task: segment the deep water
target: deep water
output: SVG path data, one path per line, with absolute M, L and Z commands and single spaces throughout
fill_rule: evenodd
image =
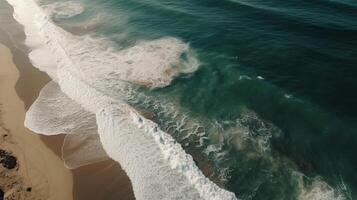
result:
M 152 90 L 143 88 L 139 89 L 150 101 L 127 100 L 139 109 L 155 113 L 157 122 L 178 140 L 195 159 L 200 167 L 205 170 L 209 177 L 242 199 L 284 200 L 291 199 L 325 199 L 321 195 L 331 192 L 331 199 L 345 198 L 350 199 L 357 198 L 357 14 L 357 2 L 350 0 L 318 0 L 314 1 L 280 0 L 131 0 L 79 0 L 85 7 L 85 12 L 68 20 L 58 16 L 54 21 L 65 27 L 86 23 L 92 18 L 103 19 L 91 31 L 97 35 L 108 38 L 121 48 L 132 45 L 141 40 L 150 40 L 166 37 L 176 37 L 189 44 L 193 53 L 200 62 L 200 67 L 194 74 L 178 76 L 169 87 Z M 181 120 L 186 123 L 197 122 L 203 131 L 195 131 L 196 135 L 184 137 L 187 132 L 180 130 L 175 123 Z M 175 115 L 164 109 L 170 104 L 181 114 Z M 183 60 L 188 59 L 186 54 L 181 56 Z

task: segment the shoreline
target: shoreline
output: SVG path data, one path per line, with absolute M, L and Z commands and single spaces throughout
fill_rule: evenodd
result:
M 199 195 L 210 200 L 210 196 L 217 196 L 228 199 L 234 199 L 234 194 L 219 187 L 208 179 L 195 164 L 191 156 L 188 156 L 180 144 L 173 143 L 174 139 L 168 134 L 158 129 L 150 129 L 155 122 L 141 118 L 141 115 L 129 106 L 129 111 L 133 110 L 134 116 L 130 116 L 128 112 L 124 112 L 132 128 L 140 128 L 139 122 L 134 117 L 138 117 L 149 129 L 145 129 L 142 133 L 148 133 L 150 137 L 146 137 L 145 135 L 137 134 L 131 138 L 130 133 L 128 138 L 115 138 L 115 140 L 122 141 L 128 140 L 148 142 L 148 150 L 142 149 L 139 142 L 131 142 L 128 146 L 122 145 L 127 148 L 140 150 L 140 157 L 136 154 L 128 154 L 131 156 L 126 158 L 125 149 L 121 151 L 120 144 L 106 149 L 109 156 L 122 163 L 135 184 L 138 197 L 145 199 L 148 197 L 160 198 L 164 196 L 173 196 L 166 191 L 166 187 L 176 188 L 176 181 L 183 185 L 187 184 L 187 192 L 196 198 Z M 71 74 L 67 74 L 66 68 L 72 64 L 69 60 L 69 64 L 65 66 L 61 64 L 57 71 L 48 70 L 48 74 L 57 73 L 57 77 L 65 83 L 65 86 L 61 85 L 62 89 L 73 99 L 79 101 L 93 101 L 90 95 L 82 94 L 71 95 L 72 90 L 67 88 L 77 84 L 76 79 L 71 80 Z M 34 7 L 34 11 L 41 13 L 41 9 L 33 2 L 26 6 L 15 0 L 14 7 L 21 9 L 16 9 L 18 16 L 21 16 L 19 22 L 24 24 L 27 28 L 27 15 L 22 13 L 26 13 L 27 7 Z M 67 60 L 67 52 L 55 39 L 53 44 L 50 40 L 43 44 L 44 47 L 48 47 L 51 51 L 56 52 L 56 47 L 59 47 L 59 55 L 55 58 L 57 62 L 63 59 Z M 161 160 L 172 150 L 174 157 L 167 157 L 171 159 L 167 163 L 163 162 L 161 166 L 149 164 Z M 47 17 L 41 18 L 43 21 L 38 22 L 36 18 L 30 18 L 37 24 L 48 24 L 51 31 L 55 27 Z M 110 137 L 108 138 L 101 140 L 105 147 L 112 145 L 102 141 L 113 141 L 110 134 L 113 130 L 109 130 L 109 134 L 103 134 L 100 130 L 101 136 L 106 135 Z M 97 120 L 98 125 L 106 126 L 106 117 Z M 161 177 L 167 177 L 166 170 L 175 174 L 163 182 Z M 166 45 L 171 44 L 166 41 L 162 43 L 158 39 L 159 45 L 165 45 L 160 49 L 166 49 Z M 45 57 L 49 49 L 42 49 L 40 57 Z M 160 186 L 154 193 L 151 193 L 152 184 Z M 176 174 L 175 168 L 181 168 L 185 167 L 188 170 L 180 171 Z M 171 190 L 177 192 L 178 197 L 183 195 L 180 189 Z M 116 114 L 109 112 L 109 118 L 114 116 L 114 121 L 120 121 L 115 118 Z M 155 154 L 152 159 L 150 151 L 160 152 L 163 154 Z M 79 85 L 80 89 L 85 88 L 81 91 L 86 91 L 86 85 Z M 43 34 L 56 35 L 56 31 L 47 33 Z M 148 163 L 148 170 L 144 170 L 146 166 L 141 165 Z M 167 140 L 167 142 L 162 142 L 158 139 Z M 174 163 L 182 163 L 178 167 Z M 28 33 L 31 39 L 32 32 Z M 140 167 L 143 170 L 135 170 Z M 34 36 L 39 33 L 33 32 Z M 125 131 L 123 135 L 128 136 Z M 116 137 L 123 136 L 116 134 Z M 36 58 L 32 57 L 36 63 Z M 137 172 L 142 173 L 137 176 Z M 140 166 L 133 168 L 131 166 Z M 200 180 L 198 181 L 190 181 L 192 180 Z M 133 130 L 126 130 L 130 132 Z M 149 179 L 146 177 L 153 177 Z M 51 46 L 54 46 L 52 50 Z M 92 109 L 87 107 L 86 109 Z
M 23 123 L 26 111 L 24 103 L 16 93 L 15 86 L 20 76 L 20 74 L 13 62 L 13 56 L 8 48 L 0 43 L 0 60 L 1 70 L 0 68 L 1 82 L 0 87 L 2 92 L 0 93 L 1 113 L 1 136 L 2 134 L 1 148 L 17 159 L 16 167 L 8 169 L 3 166 L 1 169 L 1 178 L 5 181 L 1 181 L 1 188 L 5 191 L 4 198 L 24 199 L 28 200 L 35 199 L 49 199 L 53 200 L 72 199 L 72 188 L 73 182 L 71 172 L 63 167 L 62 161 L 43 143 L 39 136 L 24 127 Z
M 72 181 L 68 184 L 73 186 L 71 194 L 71 198 L 59 199 L 60 200 L 74 199 L 79 200 L 92 200 L 105 199 L 109 200 L 114 199 L 131 200 L 135 199 L 132 189 L 131 183 L 129 179 L 118 163 L 112 160 L 106 161 L 85 166 L 72 170 L 66 169 L 61 159 L 61 151 L 64 135 L 46 136 L 35 134 L 41 139 L 41 143 L 45 145 L 50 152 L 54 154 L 61 162 L 58 166 L 71 173 Z M 23 31 L 23 27 L 14 20 L 13 15 L 13 8 L 5 2 L 0 2 L 0 23 L 4 24 L 3 29 L 0 26 L 0 43 L 2 43 L 10 49 L 13 56 L 12 61 L 19 73 L 19 77 L 16 82 L 15 88 L 18 96 L 24 103 L 26 111 L 36 99 L 41 89 L 50 79 L 46 73 L 40 71 L 31 64 L 27 55 L 28 53 L 27 47 L 22 44 L 25 39 L 25 35 Z

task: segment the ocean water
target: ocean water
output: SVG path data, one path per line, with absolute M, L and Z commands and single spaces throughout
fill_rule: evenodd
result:
M 23 3 L 19 0 L 7 0 L 15 9 L 15 18 L 24 25 L 27 38 L 26 43 L 32 50 L 29 55 L 34 65 L 49 74 L 53 80 L 44 90 L 27 115 L 26 126 L 41 134 L 68 133 L 68 145 L 64 147 L 64 159 L 68 167 L 75 167 L 111 157 L 121 163 L 132 182 L 136 199 L 215 199 L 312 200 L 353 199 L 357 197 L 357 98 L 357 2 L 350 0 L 287 1 L 277 0 L 264 1 L 256 0 L 85 0 L 63 1 L 45 0 Z M 76 152 L 78 146 L 84 148 Z

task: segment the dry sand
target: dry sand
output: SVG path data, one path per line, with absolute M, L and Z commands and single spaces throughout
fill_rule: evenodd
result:
M 16 167 L 12 169 L 8 169 L 0 165 L 0 186 L 5 192 L 5 199 L 27 200 L 36 199 L 71 200 L 73 184 L 71 172 L 63 167 L 63 163 L 41 140 L 39 136 L 26 129 L 23 124 L 26 110 L 23 102 L 16 93 L 15 86 L 20 74 L 16 67 L 12 61 L 12 55 L 7 47 L 0 45 L 0 82 L 1 126 L 0 130 L 1 138 L 0 142 L 1 148 L 17 158 L 17 163 Z
M 86 166 L 73 170 L 73 199 L 78 200 L 131 200 L 135 199 L 132 190 L 131 184 L 129 179 L 118 163 L 114 161 L 111 160 Z M 9 71 L 4 72 L 4 75 L 13 77 L 12 91 L 15 92 L 14 86 L 16 82 L 16 91 L 24 102 L 27 109 L 37 97 L 40 90 L 49 80 L 47 76 L 32 66 L 28 59 L 21 51 L 19 53 L 18 49 L 13 49 L 16 53 L 14 56 L 14 61 L 16 65 L 11 64 L 12 70 L 16 72 L 16 76 L 9 74 Z M 63 143 L 64 135 L 60 135 L 56 136 L 40 136 L 41 139 L 50 150 L 56 155 L 58 159 L 61 157 L 61 147 Z M 61 198 L 61 200 L 68 200 L 72 199 L 72 190 L 64 191 L 68 194 L 66 198 Z M 68 171 L 70 170 L 65 169 L 62 161 L 56 163 L 58 169 Z M 18 118 L 18 124 L 23 124 L 24 119 L 25 109 L 23 109 L 21 114 L 23 118 Z M 26 129 L 25 134 L 30 134 L 38 139 L 38 136 Z M 72 180 L 68 179 L 65 185 L 70 186 L 72 185 Z M 19 183 L 23 188 L 27 189 L 26 183 L 20 182 Z M 16 67 L 21 72 L 19 77 Z M 16 180 L 23 175 L 18 174 Z M 3 181 L 0 178 L 0 186 Z M 0 93 L 4 94 L 8 92 L 3 93 L 0 89 Z M 24 108 L 24 103 L 20 107 Z M 48 151 L 47 147 L 46 149 L 42 151 Z M 46 188 L 42 188 L 42 190 L 47 190 Z M 2 80 L 2 76 L 1 74 L 0 80 Z M 8 106 L 4 104 L 3 107 Z M 33 191 L 32 193 L 37 193 Z
M 22 26 L 15 21 L 12 16 L 13 9 L 4 1 L 0 1 L 0 42 L 10 48 L 13 55 L 12 61 L 15 63 L 16 67 L 11 63 L 11 55 L 7 49 L 2 46 L 0 56 L 0 62 L 8 64 L 5 70 L 0 64 L 0 96 L 1 94 L 0 104 L 4 103 L 0 108 L 0 114 L 3 107 L 4 109 L 3 115 L 12 120 L 8 129 L 14 133 L 8 134 L 6 129 L 0 128 L 0 148 L 6 147 L 13 155 L 18 156 L 19 165 L 13 170 L 8 170 L 0 171 L 0 176 L 8 176 L 6 180 L 0 178 L 0 190 L 3 183 L 17 183 L 7 188 L 18 188 L 21 194 L 29 200 L 36 197 L 46 199 L 50 195 L 54 198 L 57 196 L 56 192 L 61 194 L 60 200 L 131 200 L 135 199 L 132 190 L 131 184 L 129 179 L 118 163 L 111 160 L 95 164 L 82 167 L 72 171 L 73 178 L 71 176 L 70 171 L 64 168 L 63 162 L 59 160 L 61 152 L 60 151 L 63 141 L 63 135 L 55 136 L 43 136 L 39 137 L 23 127 L 24 117 L 25 112 L 38 96 L 40 90 L 50 79 L 45 73 L 41 72 L 32 66 L 27 56 L 28 50 L 23 44 L 25 37 Z M 2 82 L 6 78 L 7 82 L 6 90 Z M 13 97 L 17 101 L 12 100 L 9 94 Z M 31 173 L 25 172 L 30 168 Z M 2 135 L 9 135 L 3 139 Z M 26 192 L 31 187 L 31 192 Z M 25 144 L 26 148 L 20 146 Z M 0 116 L 0 124 L 4 125 L 1 121 Z M 22 198 L 12 198 L 17 200 Z M 32 154 L 38 153 L 32 157 Z
M 108 161 L 86 166 L 73 170 L 74 180 L 73 197 L 77 200 L 99 200 L 103 199 L 108 200 L 130 200 L 134 199 L 130 181 L 126 174 L 121 168 L 119 164 L 111 160 Z M 16 66 L 20 71 L 20 77 L 17 81 L 17 83 L 15 78 L 13 79 L 16 83 L 16 91 L 24 102 L 27 108 L 31 105 L 36 98 L 40 90 L 49 79 L 44 73 L 40 72 L 30 64 L 27 58 L 22 51 L 18 51 L 18 49 L 13 49 L 16 53 L 14 56 L 14 62 L 18 64 Z M 57 136 L 41 136 L 42 141 L 59 157 L 61 153 L 60 151 L 63 141 L 64 135 L 59 135 Z M 64 167 L 62 162 L 58 164 L 60 168 Z M 18 183 L 21 185 L 25 188 L 25 183 Z M 16 70 L 15 66 L 11 66 Z M 16 176 L 21 178 L 21 175 Z M 68 183 L 69 186 L 72 183 Z M 0 183 L 3 182 L 1 179 Z M 23 123 L 23 118 L 21 119 Z

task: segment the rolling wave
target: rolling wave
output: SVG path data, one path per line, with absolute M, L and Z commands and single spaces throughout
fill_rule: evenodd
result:
M 234 194 L 220 188 L 203 175 L 194 162 L 191 156 L 185 153 L 181 146 L 169 135 L 158 128 L 157 124 L 144 118 L 134 109 L 125 102 L 110 95 L 115 90 L 115 97 L 119 97 L 132 83 L 150 87 L 162 87 L 168 85 L 174 77 L 181 73 L 189 73 L 198 68 L 198 61 L 188 53 L 185 60 L 181 60 L 181 54 L 188 52 L 188 45 L 175 38 L 165 38 L 153 41 L 140 41 L 133 47 L 119 51 L 113 51 L 106 42 L 97 38 L 75 36 L 65 31 L 52 23 L 51 18 L 33 1 L 7 0 L 14 8 L 14 16 L 24 27 L 27 38 L 26 43 L 32 50 L 29 56 L 36 67 L 48 73 L 64 93 L 51 94 L 46 92 L 51 96 L 40 99 L 27 116 L 26 126 L 41 133 L 50 134 L 62 132 L 75 134 L 82 126 L 86 127 L 92 118 L 88 113 L 94 113 L 100 139 L 107 154 L 122 165 L 132 181 L 136 199 L 236 199 Z M 53 121 L 39 121 L 35 119 L 38 113 L 43 113 L 46 106 L 51 108 L 55 113 L 67 120 L 75 120 L 70 124 L 59 122 L 55 123 L 55 127 L 47 127 Z M 60 99 L 73 106 L 74 113 L 61 109 L 63 104 Z M 82 125 L 76 124 L 76 117 Z M 55 101 L 52 95 L 60 98 Z M 77 103 L 67 102 L 71 99 Z M 95 137 L 92 141 L 96 141 Z

